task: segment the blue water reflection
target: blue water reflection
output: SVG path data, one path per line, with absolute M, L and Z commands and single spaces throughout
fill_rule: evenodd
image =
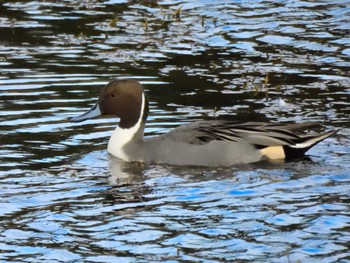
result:
M 0 163 L 0 262 L 294 262 L 347 262 L 350 258 L 349 236 L 350 126 L 350 76 L 349 1 L 248 1 L 244 0 L 152 1 L 1 1 L 0 6 L 0 130 L 1 134 Z M 165 165 L 126 163 L 109 156 L 105 149 L 109 137 L 117 122 L 116 118 L 100 118 L 80 123 L 70 123 L 69 118 L 83 112 L 95 103 L 101 86 L 118 77 L 133 77 L 142 82 L 149 97 L 151 110 L 145 136 L 158 135 L 180 124 L 203 119 L 228 118 L 240 121 L 270 121 L 287 122 L 318 121 L 324 123 L 324 130 L 342 128 L 336 135 L 309 151 L 308 158 L 284 163 L 262 163 L 224 168 L 177 167 Z

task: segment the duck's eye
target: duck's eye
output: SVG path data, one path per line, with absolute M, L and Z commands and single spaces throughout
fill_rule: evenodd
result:
M 116 97 L 118 95 L 115 93 L 111 93 L 110 97 L 111 96 L 112 97 Z

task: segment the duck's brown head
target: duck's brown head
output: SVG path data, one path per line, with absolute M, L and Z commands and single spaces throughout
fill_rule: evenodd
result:
M 135 125 L 141 117 L 145 120 L 147 116 L 148 108 L 147 101 L 145 97 L 142 85 L 138 81 L 131 79 L 118 79 L 109 83 L 101 89 L 98 101 L 89 111 L 79 116 L 72 118 L 70 121 L 77 122 L 103 115 L 113 115 L 120 118 L 119 126 L 122 128 L 129 128 Z

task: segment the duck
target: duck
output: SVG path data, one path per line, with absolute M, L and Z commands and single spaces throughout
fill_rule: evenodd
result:
M 308 150 L 320 142 L 337 132 L 337 130 L 309 134 L 310 129 L 321 126 L 321 124 L 313 122 L 295 123 L 289 123 L 251 122 L 239 123 L 229 120 L 208 120 L 196 121 L 176 127 L 168 132 L 157 136 L 149 137 L 144 137 L 145 126 L 149 111 L 149 103 L 142 84 L 138 80 L 125 78 L 111 81 L 101 89 L 97 103 L 87 112 L 75 117 L 71 118 L 71 122 L 78 122 L 104 115 L 111 115 L 120 119 L 109 140 L 107 149 L 110 154 L 127 162 L 154 163 L 176 165 L 211 166 L 227 166 L 265 161 L 284 160 L 302 158 Z

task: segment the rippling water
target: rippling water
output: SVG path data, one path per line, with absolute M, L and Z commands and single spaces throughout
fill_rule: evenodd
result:
M 121 0 L 99 1 L 1 1 L 0 6 L 0 130 L 1 134 L 0 163 L 0 262 L 319 262 L 350 262 L 350 213 L 349 208 L 350 182 L 350 5 L 348 1 L 223 1 L 200 0 L 196 1 L 133 1 Z M 288 122 L 322 121 L 327 129 L 341 128 L 337 135 L 321 143 L 309 152 L 309 158 L 293 162 L 244 165 L 227 168 L 176 167 L 164 165 L 129 164 L 110 157 L 105 150 L 109 135 L 116 124 L 115 118 L 101 118 L 80 123 L 69 123 L 69 118 L 83 112 L 93 104 L 102 85 L 117 77 L 133 77 L 143 82 L 151 101 L 151 113 L 146 131 L 147 135 L 156 135 L 185 122 L 202 119 L 229 118 L 242 121 L 255 120 Z

